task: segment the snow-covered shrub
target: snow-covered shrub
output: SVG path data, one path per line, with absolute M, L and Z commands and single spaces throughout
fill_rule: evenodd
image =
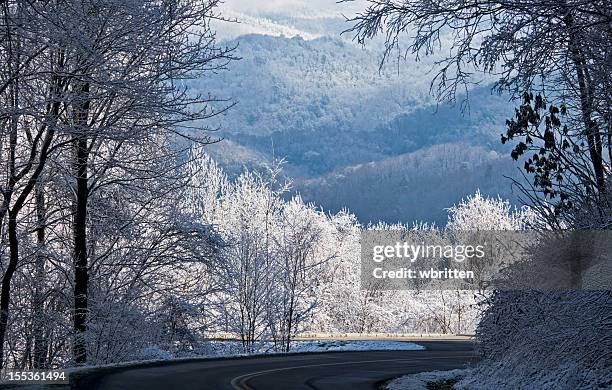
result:
M 460 382 L 459 388 L 474 389 L 587 389 L 603 389 L 612 387 L 612 293 L 608 291 L 578 291 L 556 292 L 518 291 L 496 293 L 491 297 L 477 330 L 478 348 L 484 359 L 469 376 Z
M 94 365 L 115 363 L 125 361 L 147 359 L 151 356 L 142 356 L 141 352 L 148 348 L 157 341 L 154 328 L 137 305 L 108 301 L 101 301 L 95 296 L 90 302 L 90 321 L 86 335 L 86 339 L 90 353 L 89 362 Z
M 174 358 L 172 354 L 156 345 L 152 345 L 144 348 L 136 353 L 135 356 L 136 360 L 166 360 Z
M 510 269 L 514 278 L 522 276 L 528 288 L 538 276 L 544 282 L 555 283 L 559 281 L 569 283 L 573 289 L 551 290 L 542 285 L 541 291 L 528 290 L 498 291 L 487 297 L 481 304 L 484 310 L 476 332 L 478 350 L 484 359 L 455 387 L 469 389 L 568 389 L 612 389 L 612 293 L 609 289 L 603 290 L 585 289 L 584 269 L 579 269 L 580 273 L 569 274 L 570 279 L 564 280 L 555 272 L 555 268 L 573 264 L 582 267 L 592 263 L 601 251 L 594 250 L 597 245 L 592 239 L 606 238 L 608 234 L 600 230 L 609 228 L 609 222 L 604 219 L 594 220 L 593 215 L 606 215 L 605 206 L 601 206 L 604 213 L 594 213 L 581 210 L 569 218 L 574 229 L 554 234 L 550 231 L 541 232 L 538 243 L 527 250 L 528 260 L 517 269 Z M 603 254 L 609 264 L 609 252 Z M 585 229 L 596 229 L 597 233 Z

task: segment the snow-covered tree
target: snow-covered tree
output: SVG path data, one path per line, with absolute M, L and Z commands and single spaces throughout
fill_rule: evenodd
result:
M 180 136 L 206 143 L 210 138 L 204 133 L 186 129 L 185 124 L 215 116 L 210 97 L 192 94 L 184 82 L 223 67 L 231 60 L 231 49 L 218 46 L 209 22 L 216 14 L 217 0 L 156 2 L 144 1 L 62 1 L 51 3 L 2 1 L 0 62 L 4 71 L 0 77 L 0 128 L 3 158 L 1 222 L 3 234 L 8 233 L 9 251 L 2 251 L 2 290 L 0 296 L 0 364 L 10 357 L 12 365 L 40 367 L 67 363 L 69 344 L 56 345 L 55 334 L 72 341 L 73 363 L 85 364 L 92 339 L 87 327 L 100 318 L 90 306 L 103 309 L 106 298 L 132 307 L 140 307 L 142 297 L 135 293 L 148 274 L 177 263 L 177 259 L 208 258 L 208 227 L 197 226 L 176 210 L 176 202 L 184 182 L 176 140 Z M 33 309 L 12 323 L 9 309 L 22 311 L 30 299 Z M 23 335 L 12 339 L 9 354 L 3 351 L 7 333 Z M 54 296 L 62 303 L 47 305 L 45 296 Z M 47 311 L 57 322 L 42 323 Z M 66 328 L 66 316 L 72 317 L 72 330 Z M 12 285 L 19 289 L 19 299 L 14 298 Z M 67 301 L 66 291 L 72 291 L 72 299 Z M 24 331 L 32 321 L 33 332 Z
M 507 201 L 497 198 L 484 197 L 478 190 L 475 195 L 469 196 L 458 204 L 447 209 L 448 213 L 448 220 L 446 228 L 452 230 L 468 231 L 489 230 L 522 230 L 528 227 L 530 223 L 534 222 L 535 217 L 529 208 L 524 206 L 520 209 L 516 209 Z

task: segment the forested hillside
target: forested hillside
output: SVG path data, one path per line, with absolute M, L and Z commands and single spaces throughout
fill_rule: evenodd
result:
M 512 187 L 512 178 L 519 179 L 520 175 L 515 165 L 509 162 L 506 156 L 482 147 L 476 147 L 463 143 L 442 144 L 378 161 L 339 169 L 319 178 L 307 180 L 296 183 L 296 188 L 306 200 L 315 202 L 332 211 L 337 212 L 348 206 L 362 221 L 375 221 L 379 219 L 391 223 L 401 221 L 425 221 L 434 222 L 443 227 L 446 222 L 446 207 L 479 190 L 485 195 L 494 196 L 499 195 L 514 202 L 518 200 L 516 191 Z
M 228 71 L 195 81 L 196 89 L 208 88 L 234 98 L 237 106 L 217 121 L 222 129 L 216 135 L 225 139 L 209 148 L 209 152 L 233 177 L 247 168 L 260 169 L 278 159 L 285 159 L 284 173 L 298 182 L 297 188 L 310 200 L 334 212 L 346 206 L 364 222 L 381 219 L 389 221 L 420 219 L 443 221 L 442 208 L 479 188 L 488 194 L 502 194 L 510 198 L 508 181 L 485 175 L 490 169 L 512 175 L 514 166 L 508 157 L 510 150 L 499 142 L 504 122 L 513 112 L 507 96 L 494 94 L 491 85 L 474 87 L 458 97 L 456 104 L 435 104 L 429 94 L 429 82 L 425 76 L 432 61 L 401 63 L 399 68 L 389 65 L 379 70 L 379 54 L 359 47 L 340 38 L 325 37 L 308 40 L 298 37 L 291 38 L 251 34 L 239 37 L 227 43 L 237 46 L 236 53 L 242 58 Z M 414 164 L 404 165 L 403 160 L 416 161 L 425 156 L 423 179 L 411 178 L 421 183 L 418 189 L 406 190 L 405 175 L 382 181 L 379 176 L 390 177 L 393 165 L 413 168 Z M 450 143 L 477 144 L 475 155 L 445 156 L 445 149 L 433 146 Z M 457 187 L 457 192 L 438 192 L 433 190 L 447 182 Z M 457 175 L 468 172 L 482 172 L 465 181 L 458 181 Z M 492 166 L 479 166 L 487 156 L 496 156 Z M 437 193 L 425 205 L 420 193 Z M 384 192 L 378 201 L 372 202 L 375 191 Z M 354 195 L 355 186 L 371 188 Z M 447 168 L 437 169 L 438 164 L 451 165 Z M 365 164 L 367 168 L 353 168 Z

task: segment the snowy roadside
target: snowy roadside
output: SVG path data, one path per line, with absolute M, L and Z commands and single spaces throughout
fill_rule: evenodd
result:
M 396 341 L 362 340 L 310 340 L 306 341 L 296 341 L 290 352 L 321 352 L 344 351 L 357 351 L 380 350 L 423 350 L 426 348 L 421 345 L 411 342 Z
M 456 370 L 442 371 L 436 371 L 419 373 L 405 376 L 394 379 L 389 382 L 384 386 L 383 390 L 430 390 L 434 389 L 439 390 L 450 390 L 454 384 L 464 378 L 468 373 L 470 369 L 454 369 Z
M 260 343 L 254 353 L 249 354 L 238 352 L 242 344 L 236 340 L 212 341 L 208 349 L 209 354 L 196 354 L 186 357 L 165 357 L 96 366 L 92 366 L 66 369 L 71 381 L 77 378 L 89 375 L 101 375 L 119 369 L 133 369 L 143 367 L 150 367 L 159 365 L 176 364 L 187 362 L 228 359 L 241 357 L 250 358 L 274 355 L 312 353 L 363 351 L 378 351 L 382 350 L 407 351 L 425 350 L 424 346 L 412 342 L 400 341 L 358 340 L 314 340 L 294 341 L 289 352 L 276 352 L 272 350 L 272 343 L 268 342 Z M 51 386 L 39 385 L 10 385 L 0 382 L 0 389 L 19 389 L 23 390 L 46 389 L 55 389 L 70 388 L 69 385 L 62 386 L 55 385 Z
M 504 371 L 503 363 L 482 365 L 470 368 L 441 371 L 424 372 L 395 378 L 384 385 L 380 390 L 450 390 L 469 389 L 478 390 L 501 389 L 536 389 L 559 390 L 582 389 L 587 390 L 612 389 L 612 373 L 608 371 L 591 371 L 578 367 L 573 367 L 566 365 L 561 365 L 555 369 L 543 370 L 533 370 L 530 374 L 514 371 L 510 373 Z

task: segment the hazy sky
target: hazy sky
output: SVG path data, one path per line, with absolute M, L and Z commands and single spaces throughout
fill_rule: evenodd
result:
M 306 39 L 311 39 L 325 34 L 322 24 L 327 19 L 340 19 L 344 15 L 349 17 L 366 8 L 366 0 L 357 0 L 352 2 L 338 3 L 334 0 L 226 0 L 219 9 L 226 18 L 234 18 L 240 21 L 240 24 L 227 25 L 227 23 L 217 26 L 219 37 L 223 39 L 232 38 L 242 34 L 251 33 L 292 36 L 299 35 Z M 308 26 L 309 20 L 313 21 L 312 26 Z
M 274 13 L 282 13 L 288 15 L 300 17 L 330 17 L 341 16 L 342 13 L 349 13 L 358 11 L 364 9 L 365 0 L 360 0 L 342 3 L 338 3 L 334 0 L 225 0 L 222 9 L 231 11 L 251 14 Z

